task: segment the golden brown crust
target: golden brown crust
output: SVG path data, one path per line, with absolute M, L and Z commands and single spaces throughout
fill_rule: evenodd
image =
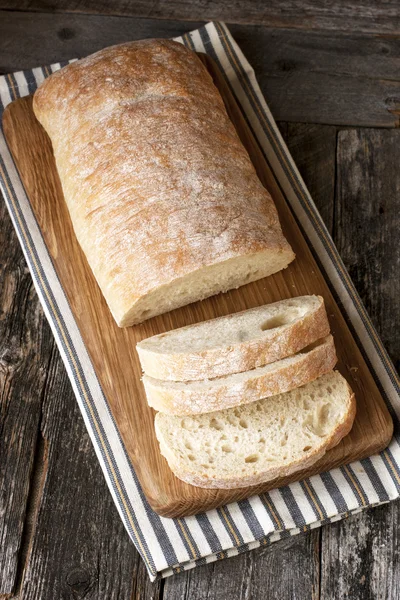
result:
M 200 386 L 201 382 L 190 382 L 183 384 L 172 382 L 162 382 L 146 376 L 143 379 L 148 402 L 155 410 L 169 414 L 182 415 L 187 415 L 211 412 L 245 404 L 292 390 L 312 381 L 333 369 L 337 360 L 333 337 L 329 334 L 322 343 L 303 353 L 298 353 L 298 360 L 284 359 L 272 365 L 273 369 L 264 374 L 242 381 L 237 381 L 237 374 L 212 380 L 218 385 L 214 387 Z
M 287 257 L 278 268 L 283 268 L 294 256 L 282 233 L 272 199 L 257 178 L 254 168 L 227 115 L 223 102 L 208 73 L 196 55 L 180 44 L 167 40 L 146 40 L 111 47 L 66 67 L 46 80 L 34 95 L 34 112 L 50 136 L 65 197 L 77 237 L 115 318 L 120 325 L 128 325 L 141 319 L 134 309 L 135 304 L 152 292 L 198 270 L 236 257 L 250 255 L 266 250 Z M 174 306 L 186 304 L 184 296 Z M 152 314 L 159 314 L 154 306 Z

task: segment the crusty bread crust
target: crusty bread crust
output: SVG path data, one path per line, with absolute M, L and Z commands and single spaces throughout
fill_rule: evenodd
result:
M 226 478 L 210 476 L 205 472 L 201 474 L 188 470 L 186 461 L 178 461 L 173 449 L 163 442 L 163 433 L 158 424 L 157 415 L 155 421 L 155 428 L 160 447 L 161 454 L 165 457 L 171 470 L 179 479 L 197 487 L 213 489 L 231 489 L 257 485 L 261 483 L 288 476 L 298 471 L 309 468 L 324 456 L 326 452 L 337 445 L 350 431 L 353 425 L 356 413 L 356 402 L 354 394 L 347 383 L 348 395 L 347 410 L 342 421 L 341 419 L 329 436 L 322 441 L 321 445 L 306 454 L 300 459 L 284 466 L 278 465 L 269 468 L 252 475 L 241 474 L 237 477 Z
M 238 316 L 253 313 L 262 307 L 233 314 L 154 336 L 137 343 L 137 349 L 144 374 L 160 380 L 185 381 L 208 379 L 245 371 L 271 363 L 296 353 L 315 341 L 328 335 L 330 330 L 323 298 L 314 296 L 319 302 L 302 316 L 286 325 L 265 331 L 257 332 L 258 336 L 252 339 L 237 342 L 200 351 L 165 352 L 157 349 L 157 340 L 166 336 L 177 334 L 184 329 L 189 330 L 193 336 L 200 335 L 205 324 L 212 326 L 221 322 L 228 332 L 235 327 L 235 320 Z M 281 312 L 290 311 L 291 303 L 301 301 L 302 297 L 280 301 L 264 308 Z
M 211 412 L 245 404 L 294 389 L 312 381 L 333 369 L 337 360 L 333 337 L 330 335 L 310 349 L 306 349 L 293 357 L 274 363 L 267 372 L 249 371 L 250 379 L 246 378 L 238 381 L 239 373 L 215 379 L 208 382 L 191 382 L 181 383 L 160 381 L 147 376 L 142 377 L 149 405 L 156 410 L 170 414 L 181 415 L 187 415 Z
M 64 194 L 76 235 L 116 321 L 121 326 L 128 326 L 169 310 L 263 277 L 286 267 L 294 255 L 281 230 L 276 209 L 270 195 L 262 185 L 227 113 L 220 95 L 209 74 L 195 53 L 171 40 L 144 40 L 110 47 L 69 65 L 48 78 L 34 94 L 33 108 L 36 116 L 50 137 Z M 234 260 L 245 259 L 236 278 Z

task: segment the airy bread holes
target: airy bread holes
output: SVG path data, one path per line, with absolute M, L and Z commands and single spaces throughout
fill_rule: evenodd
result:
M 218 430 L 222 430 L 223 428 L 223 426 L 217 419 L 213 418 L 210 421 L 210 422 L 209 426 L 214 429 Z
M 197 424 L 189 416 L 188 418 L 184 418 L 181 422 L 181 426 L 183 430 L 184 429 L 188 431 L 192 431 L 197 428 Z
M 259 455 L 257 454 L 253 454 L 248 456 L 245 458 L 245 463 L 254 463 L 258 461 L 259 457 Z
M 264 331 L 275 328 L 290 324 L 300 318 L 304 316 L 307 311 L 305 307 L 296 306 L 295 303 L 290 303 L 285 305 L 284 312 L 283 312 L 271 318 L 264 322 L 261 326 L 261 330 Z
M 329 420 L 331 408 L 329 404 L 325 404 L 320 408 L 319 413 L 319 419 L 321 427 L 322 428 L 326 425 L 328 420 Z
M 261 324 L 261 330 L 264 331 L 271 330 L 282 326 L 288 324 L 294 320 L 293 312 L 288 312 L 288 314 L 281 314 L 271 318 Z

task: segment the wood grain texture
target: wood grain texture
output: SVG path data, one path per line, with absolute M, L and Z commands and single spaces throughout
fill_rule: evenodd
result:
M 393 334 L 393 326 L 400 323 L 400 270 L 400 246 L 399 242 L 400 220 L 400 131 L 364 130 L 341 131 L 338 136 L 337 159 L 337 200 L 335 212 L 335 241 L 352 279 L 376 327 L 385 347 L 388 351 L 396 367 L 400 369 L 400 337 Z
M 30 481 L 34 465 L 41 411 L 41 399 L 46 380 L 48 364 L 54 341 L 41 309 L 18 241 L 7 212 L 5 204 L 0 202 L 0 420 L 0 594 L 10 594 L 16 587 L 22 551 L 24 524 L 30 491 Z
M 321 591 L 320 600 L 394 600 L 400 597 L 400 569 L 399 552 L 400 502 L 396 501 L 388 505 L 369 510 L 347 520 L 330 525 L 322 530 L 321 583 Z
M 29 549 L 19 597 L 24 600 L 86 599 L 129 600 L 136 598 L 159 598 L 160 584 L 151 585 L 143 562 L 129 538 L 108 490 L 59 354 L 55 349 L 48 371 L 48 377 L 44 392 L 41 431 L 46 447 L 41 495 L 39 499 L 34 526 L 34 533 Z
M 280 129 L 293 159 L 308 188 L 312 198 L 316 205 L 326 226 L 331 234 L 333 230 L 335 193 L 336 149 L 337 128 L 335 126 L 301 123 L 280 123 Z
M 230 28 L 232 35 L 255 71 L 262 91 L 276 120 L 283 121 L 361 126 L 394 127 L 399 125 L 400 104 L 398 91 L 400 84 L 399 68 L 400 47 L 397 37 L 387 38 L 377 35 L 344 35 L 333 32 L 326 33 L 270 29 L 263 27 L 243 27 L 236 25 Z
M 222 76 L 210 60 L 204 59 L 224 99 L 229 113 L 253 161 L 261 180 L 271 192 L 279 212 L 284 231 L 298 258 L 283 272 L 220 296 L 173 311 L 137 326 L 121 330 L 115 324 L 73 233 L 54 163 L 49 140 L 32 115 L 30 97 L 10 104 L 5 113 L 3 123 L 9 145 L 31 200 L 35 213 L 96 371 L 146 496 L 155 511 L 168 516 L 191 514 L 266 490 L 375 452 L 387 444 L 391 436 L 392 424 L 385 405 L 337 306 L 287 205 Z M 340 370 L 355 392 L 358 404 L 357 418 L 352 431 L 340 445 L 330 451 L 313 467 L 294 476 L 241 490 L 204 490 L 185 484 L 173 476 L 159 452 L 153 428 L 153 412 L 148 407 L 140 378 L 141 373 L 135 345 L 138 340 L 153 334 L 206 319 L 281 299 L 316 292 L 324 297 L 337 347 Z
M 400 104 L 400 77 L 399 73 L 400 47 L 397 37 L 354 33 L 347 35 L 334 32 L 312 32 L 290 29 L 277 29 L 253 26 L 231 25 L 231 32 L 255 71 L 262 90 L 276 120 L 297 122 L 392 127 L 399 126 Z M 87 55 L 106 46 L 126 41 L 149 37 L 173 37 L 200 26 L 199 22 L 109 17 L 74 14 L 58 14 L 3 12 L 0 16 L 0 73 L 17 70 Z
M 397 333 L 397 325 L 400 321 L 399 234 L 400 191 L 399 160 L 400 131 L 365 130 L 340 131 L 338 135 L 337 158 L 337 190 L 335 210 L 335 238 L 336 244 L 378 332 L 394 363 L 398 366 L 400 362 L 400 344 Z M 383 506 L 323 529 L 321 550 L 321 600 L 341 600 L 346 597 L 355 600 L 391 600 L 400 596 L 399 528 L 400 512 L 400 502 L 396 501 L 389 506 Z
M 172 21 L 152 19 L 144 19 L 65 14 L 39 14 L 1 11 L 0 16 L 0 74 L 85 56 L 108 46 L 120 43 L 152 37 L 172 38 L 183 34 L 191 29 L 199 27 L 204 23 L 199 22 Z
M 303 536 L 297 536 L 283 540 L 242 555 L 200 567 L 195 570 L 184 572 L 165 581 L 163 600 L 212 600 L 230 598 L 237 600 L 295 600 L 317 599 L 319 595 L 319 531 L 314 530 Z
M 199 0 L 195 2 L 191 0 L 156 0 L 150 3 L 145 0 L 114 0 L 110 2 L 105 0 L 20 0 L 0 0 L 0 8 L 47 12 L 71 12 L 140 17 L 151 17 L 163 19 L 202 20 L 216 20 L 237 23 L 264 25 L 278 28 L 285 27 L 289 28 L 353 31 L 375 32 L 392 34 L 400 32 L 399 9 L 397 0 L 387 0 L 383 3 L 370 0 L 359 2 L 320 0 L 291 0 L 283 3 L 279 0 L 271 0 L 265 2 L 250 0 Z

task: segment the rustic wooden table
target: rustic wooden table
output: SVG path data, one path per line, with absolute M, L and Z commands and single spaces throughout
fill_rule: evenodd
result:
M 372 0 L 340 0 L 242 1 L 128 0 L 0 0 L 0 73 L 85 55 L 110 44 L 146 37 L 179 35 L 208 19 L 225 20 L 254 68 L 262 89 L 303 176 L 392 359 L 398 364 L 400 356 L 400 246 L 399 242 L 400 182 L 400 8 L 397 0 L 376 3 Z M 400 502 L 371 510 L 352 518 L 238 557 L 196 569 L 151 585 L 144 566 L 124 529 L 108 491 L 48 325 L 43 314 L 4 203 L 0 204 L 0 595 L 23 600 L 98 599 L 210 600 L 218 598 L 299 600 L 318 599 L 396 599 L 400 597 L 400 541 L 397 526 L 400 519 Z

